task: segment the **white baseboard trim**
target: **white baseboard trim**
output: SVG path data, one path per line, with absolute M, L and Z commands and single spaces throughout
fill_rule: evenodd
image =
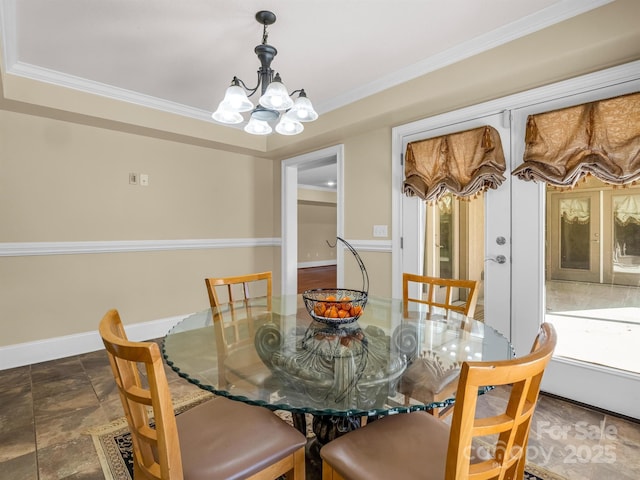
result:
M 314 261 L 308 262 L 299 262 L 298 264 L 298 268 L 308 268 L 326 266 L 337 265 L 337 260 L 333 259 L 335 260 Z
M 0 370 L 18 367 L 63 358 L 104 349 L 98 330 L 89 332 L 64 336 L 0 347 Z M 126 332 L 130 340 L 141 341 L 162 337 L 176 324 L 188 315 L 180 315 L 156 320 L 129 325 L 125 325 Z

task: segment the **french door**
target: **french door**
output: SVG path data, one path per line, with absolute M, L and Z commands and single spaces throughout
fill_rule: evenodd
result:
M 553 191 L 544 184 L 512 178 L 511 171 L 522 163 L 527 116 L 640 90 L 637 69 L 631 79 L 620 80 L 616 73 L 589 76 L 498 101 L 408 125 L 395 134 L 394 141 L 398 156 L 405 151 L 407 143 L 490 124 L 499 131 L 507 161 L 506 181 L 497 189 L 485 192 L 482 222 L 458 223 L 453 259 L 457 256 L 458 268 L 464 268 L 463 256 L 468 254 L 463 228 L 482 229 L 483 247 L 481 270 L 485 322 L 510 338 L 518 356 L 528 351 L 542 321 L 552 322 L 559 334 L 558 348 L 543 380 L 543 391 L 639 419 L 640 405 L 636 400 L 640 387 L 640 255 L 640 207 L 638 187 L 612 189 L 588 184 L 572 191 Z M 399 185 L 397 202 L 400 221 L 396 228 L 401 233 L 400 258 L 394 262 L 394 287 L 403 270 L 421 274 L 429 266 L 429 249 L 441 244 L 429 229 L 428 207 L 420 199 L 404 197 L 401 190 L 402 174 L 393 177 Z M 500 111 L 500 106 L 509 113 L 483 115 L 483 111 Z
M 509 290 L 510 282 L 510 208 L 509 204 L 510 178 L 505 174 L 505 180 L 498 189 L 489 191 L 473 199 L 459 200 L 448 194 L 433 204 L 427 204 L 419 198 L 402 197 L 402 237 L 403 241 L 402 256 L 402 271 L 446 278 L 458 278 L 478 280 L 480 290 L 476 312 L 477 316 L 481 315 L 485 322 L 509 338 L 512 330 L 510 314 Z M 504 115 L 495 114 L 423 131 L 404 137 L 403 150 L 407 143 L 471 129 L 487 125 L 494 127 L 500 134 L 507 163 L 509 152 L 509 127 L 504 122 Z M 487 212 L 491 212 L 491 222 L 487 221 Z
M 639 193 L 638 187 L 615 188 L 588 176 L 571 190 L 559 190 L 540 184 L 515 179 L 512 183 L 512 314 L 523 326 L 515 329 L 521 337 L 515 339 L 522 344 L 524 337 L 534 338 L 533 328 L 541 321 L 548 321 L 555 326 L 559 339 L 557 348 L 543 380 L 543 390 L 557 395 L 635 418 L 640 418 L 640 404 L 635 400 L 640 389 L 640 355 L 637 346 L 640 342 L 640 211 L 636 214 L 635 200 Z M 513 110 L 511 131 L 514 163 L 513 168 L 523 161 L 526 120 L 529 115 L 594 101 L 640 90 L 640 82 L 633 81 L 560 98 Z

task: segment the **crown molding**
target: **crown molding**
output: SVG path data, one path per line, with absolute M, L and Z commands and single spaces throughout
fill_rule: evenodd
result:
M 398 71 L 392 72 L 376 80 L 344 93 L 318 105 L 316 109 L 319 113 L 325 113 L 375 94 L 392 87 L 435 71 L 535 32 L 610 3 L 615 0 L 566 0 L 550 6 L 543 10 L 518 20 L 432 56 Z

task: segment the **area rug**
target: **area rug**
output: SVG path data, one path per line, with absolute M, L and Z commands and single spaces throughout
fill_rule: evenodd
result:
M 131 437 L 125 417 L 108 424 L 92 429 L 88 433 L 92 437 L 103 471 L 106 480 L 132 480 L 133 463 Z M 532 464 L 527 464 L 524 480 L 566 480 L 564 477 Z M 177 415 L 190 408 L 211 398 L 211 394 L 205 392 L 198 394 L 174 402 Z M 291 416 L 288 412 L 276 411 L 277 415 L 291 423 Z M 307 434 L 308 438 L 314 436 L 309 428 Z M 311 422 L 307 421 L 309 427 Z

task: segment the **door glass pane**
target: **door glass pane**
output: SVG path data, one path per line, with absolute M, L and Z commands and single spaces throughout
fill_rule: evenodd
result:
M 613 208 L 614 228 L 614 236 L 613 240 L 614 248 L 612 253 L 613 267 L 613 272 L 636 274 L 640 274 L 640 195 L 628 195 L 614 195 L 612 204 Z
M 588 270 L 590 269 L 590 201 L 587 197 L 578 199 L 560 199 L 561 223 L 560 242 L 561 268 L 566 268 Z
M 448 193 L 433 204 L 426 207 L 426 220 L 427 228 L 425 234 L 424 271 L 426 275 L 444 278 L 469 279 L 478 281 L 478 298 L 474 317 L 478 319 L 484 318 L 484 297 L 483 293 L 484 263 L 484 195 L 479 195 L 472 199 L 461 200 Z M 454 292 L 454 299 L 462 303 L 466 301 L 466 291 Z M 444 296 L 444 289 L 440 293 Z M 441 302 L 443 298 L 437 297 Z
M 612 186 L 590 178 L 569 192 L 554 192 L 553 196 L 560 196 L 558 203 L 562 221 L 553 220 L 553 209 L 548 209 L 546 225 L 549 241 L 546 247 L 547 264 L 552 266 L 553 256 L 560 252 L 561 267 L 574 269 L 573 275 L 560 278 L 551 271 L 547 272 L 545 284 L 546 298 L 546 319 L 556 326 L 559 340 L 555 355 L 630 372 L 640 373 L 640 354 L 637 347 L 640 343 L 640 212 L 637 207 L 640 203 L 640 186 L 614 190 Z M 595 277 L 588 272 L 597 265 L 602 272 Z
M 439 258 L 439 266 L 440 278 L 445 278 L 450 279 L 454 278 L 454 257 L 455 253 L 453 250 L 454 239 L 453 216 L 452 207 L 453 197 L 450 193 L 438 200 L 437 205 L 439 216 L 439 249 L 440 253 Z

